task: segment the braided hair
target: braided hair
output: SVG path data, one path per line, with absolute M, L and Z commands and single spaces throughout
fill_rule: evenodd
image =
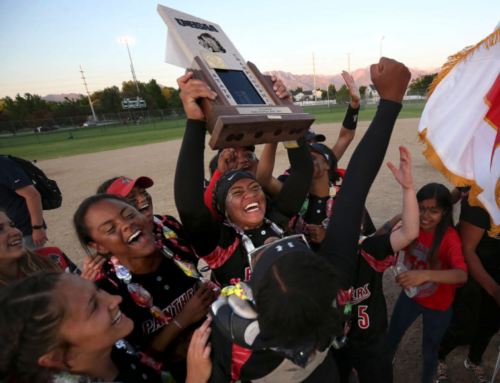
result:
M 58 334 L 64 315 L 64 309 L 55 297 L 54 290 L 61 277 L 62 272 L 48 272 L 44 271 L 13 283 L 0 291 L 0 381 L 9 380 L 15 373 L 21 382 L 31 382 L 42 383 L 51 382 L 54 369 L 40 366 L 37 360 L 48 353 L 61 347 L 67 351 L 68 347 Z

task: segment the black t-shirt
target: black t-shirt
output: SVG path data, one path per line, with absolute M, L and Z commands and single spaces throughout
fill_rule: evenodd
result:
M 242 237 L 231 225 L 226 223 L 221 226 L 221 233 L 218 247 L 211 253 L 202 258 L 211 268 L 213 277 L 217 283 L 223 287 L 231 284 L 231 281 L 239 279 L 246 282 L 250 279 L 251 274 L 248 256 L 243 244 Z M 250 238 L 256 248 L 263 245 L 266 239 L 273 237 L 279 237 L 279 234 L 274 231 L 268 223 L 265 222 L 260 228 L 245 230 L 245 234 Z
M 381 334 L 386 332 L 388 325 L 386 301 L 383 292 L 383 272 L 389 267 L 395 265 L 395 256 L 390 241 L 391 232 L 378 236 L 365 238 L 360 247 L 357 262 L 357 269 L 354 287 L 354 292 L 351 302 L 353 306 L 352 328 L 348 336 L 349 341 L 348 346 L 351 352 L 363 352 L 364 347 L 363 343 L 373 341 Z
M 24 236 L 28 236 L 32 234 L 31 217 L 25 199 L 14 191 L 26 186 L 33 185 L 32 181 L 20 166 L 9 159 L 0 155 L 0 207 L 6 210 L 7 214 Z
M 500 236 L 491 237 L 487 234 L 491 227 L 491 222 L 489 212 L 478 206 L 470 206 L 469 201 L 469 195 L 467 195 L 462 199 L 461 206 L 460 221 L 464 221 L 485 230 L 484 234 L 476 249 L 476 253 L 481 261 L 485 270 L 491 273 L 497 273 L 500 268 Z
M 138 383 L 142 382 L 147 383 L 162 383 L 166 382 L 162 378 L 161 374 L 151 367 L 141 362 L 140 358 L 134 355 L 128 354 L 124 349 L 120 349 L 113 347 L 111 358 L 118 368 L 119 372 L 118 376 L 114 379 L 114 382 L 129 383 Z
M 153 305 L 161 309 L 167 317 L 175 317 L 194 294 L 197 288 L 197 279 L 188 276 L 170 259 L 165 257 L 160 264 L 155 272 L 141 275 L 132 274 L 131 283 L 138 283 L 150 293 L 153 299 Z M 138 306 L 133 300 L 125 283 L 120 280 L 113 271 L 113 266 L 111 262 L 105 262 L 102 267 L 100 273 L 95 282 L 98 287 L 112 294 L 121 296 L 123 300 L 120 306 L 121 311 L 134 322 L 134 330 L 126 339 L 135 347 L 145 349 L 164 327 L 164 323 L 159 320 L 151 313 L 149 309 Z M 190 260 L 186 256 L 181 259 Z

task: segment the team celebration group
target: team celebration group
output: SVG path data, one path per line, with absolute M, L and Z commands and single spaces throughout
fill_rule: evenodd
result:
M 204 158 L 206 132 L 205 117 L 197 101 L 201 98 L 215 99 L 217 94 L 189 73 L 177 80 L 188 119 L 181 146 L 173 185 L 177 212 L 153 212 L 153 196 L 147 192 L 155 180 L 144 175 L 120 175 L 94 187 L 97 191 L 75 207 L 73 222 L 78 239 L 88 255 L 81 272 L 61 249 L 45 246 L 45 225 L 29 178 L 13 160 L 0 155 L 0 382 L 216 382 L 331 382 L 392 383 L 397 349 L 406 331 L 421 314 L 423 321 L 422 351 L 423 365 L 421 382 L 449 382 L 446 356 L 459 345 L 469 345 L 468 354 L 463 356 L 465 369 L 474 383 L 490 382 L 481 360 L 488 344 L 500 327 L 500 239 L 488 236 L 490 217 L 484 209 L 469 204 L 467 187 L 452 190 L 434 181 L 415 191 L 409 150 L 401 145 L 399 164 L 387 163 L 402 191 L 403 211 L 376 229 L 364 204 L 383 162 L 411 75 L 407 66 L 384 57 L 371 67 L 371 78 L 380 96 L 377 113 L 353 154 L 345 171 L 336 166 L 355 136 L 361 96 L 350 74 L 342 73 L 352 98 L 334 147 L 324 145 L 325 137 L 309 130 L 303 139 L 285 144 L 290 166 L 278 179 L 273 174 L 278 143 L 267 143 L 258 159 L 253 145 L 220 150 L 208 165 L 213 178 L 206 182 Z M 402 289 L 389 322 L 383 289 L 383 272 L 389 269 Z M 292 97 L 281 81 L 274 78 L 274 90 L 280 98 Z M 454 226 L 453 205 L 460 205 L 460 222 Z M 30 215 L 19 214 L 22 202 Z

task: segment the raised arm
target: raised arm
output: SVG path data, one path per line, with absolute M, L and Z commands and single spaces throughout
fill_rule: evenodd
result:
M 200 81 L 191 79 L 192 72 L 178 79 L 178 83 L 181 90 L 181 98 L 188 118 L 184 137 L 178 159 L 175 177 L 174 190 L 175 202 L 186 233 L 197 254 L 202 257 L 209 254 L 217 247 L 220 236 L 220 224 L 205 204 L 203 187 L 204 175 L 204 155 L 206 131 L 203 112 L 196 102 L 199 97 L 215 98 L 216 94 L 210 90 L 206 84 Z
M 351 101 L 345 116 L 338 139 L 332 149 L 338 161 L 339 161 L 354 138 L 357 126 L 360 103 L 360 99 L 361 99 L 359 90 L 352 77 L 348 72 L 344 71 L 343 70 L 342 75 L 349 91 L 351 97 Z
M 259 161 L 256 177 L 258 182 L 265 191 L 272 197 L 277 196 L 283 187 L 283 183 L 272 176 L 274 168 L 276 155 L 276 151 L 279 143 L 267 143 L 264 148 Z
M 403 195 L 403 202 L 402 225 L 401 229 L 390 234 L 390 239 L 391 245 L 394 252 L 398 251 L 409 245 L 414 239 L 418 237 L 420 224 L 418 204 L 417 200 L 411 172 L 411 155 L 408 149 L 404 146 L 400 146 L 400 165 L 398 170 L 390 161 L 387 165 L 393 173 L 394 177 L 402 187 Z
M 381 58 L 380 62 L 371 66 L 371 78 L 380 93 L 381 98 L 376 115 L 365 135 L 354 152 L 349 164 L 343 181 L 342 192 L 338 196 L 332 212 L 332 218 L 329 225 L 319 253 L 347 275 L 346 283 L 352 285 L 352 278 L 356 271 L 356 257 L 358 250 L 358 243 L 365 202 L 371 186 L 382 164 L 397 117 L 402 107 L 402 100 L 411 76 L 407 67 L 397 61 L 385 58 Z

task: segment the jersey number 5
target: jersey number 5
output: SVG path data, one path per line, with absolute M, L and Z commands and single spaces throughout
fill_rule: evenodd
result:
M 366 312 L 368 306 L 358 306 L 358 315 L 359 319 L 358 320 L 358 324 L 360 328 L 364 329 L 368 328 L 370 323 L 368 314 Z

